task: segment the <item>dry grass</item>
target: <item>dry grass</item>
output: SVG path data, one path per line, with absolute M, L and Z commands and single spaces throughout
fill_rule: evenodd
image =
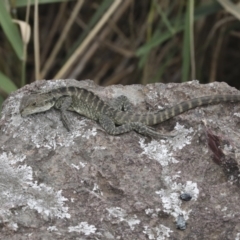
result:
M 173 1 L 153 0 L 149 1 L 137 0 L 128 0 L 60 1 L 43 5 L 39 0 L 38 10 L 31 5 L 29 23 L 32 29 L 32 35 L 28 47 L 26 58 L 20 60 L 13 45 L 4 31 L 0 31 L 1 40 L 0 53 L 2 57 L 0 61 L 0 87 L 2 93 L 9 93 L 11 88 L 6 87 L 9 82 L 18 88 L 37 79 L 58 79 L 62 78 L 91 79 L 100 85 L 163 82 L 179 82 L 191 80 L 195 77 L 204 83 L 216 81 L 225 81 L 234 86 L 240 88 L 240 72 L 238 67 L 240 58 L 240 25 L 239 21 L 240 11 L 237 6 L 225 0 L 219 0 L 219 3 L 213 0 L 185 0 Z M 28 0 L 19 0 L 18 4 L 25 7 L 15 6 L 15 14 L 11 14 L 12 18 L 26 21 L 26 16 Z M 48 3 L 54 0 L 43 0 Z

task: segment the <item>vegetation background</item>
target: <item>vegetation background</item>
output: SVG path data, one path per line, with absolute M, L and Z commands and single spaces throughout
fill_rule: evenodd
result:
M 27 84 L 39 79 L 63 79 L 72 78 L 80 80 L 85 79 L 91 79 L 100 85 L 140 83 L 144 84 L 158 82 L 181 82 L 196 79 L 203 83 L 218 81 L 224 81 L 236 88 L 240 88 L 240 6 L 239 1 L 229 0 L 181 0 L 175 1 L 153 0 L 17 0 L 0 0 L 0 105 L 9 93 Z

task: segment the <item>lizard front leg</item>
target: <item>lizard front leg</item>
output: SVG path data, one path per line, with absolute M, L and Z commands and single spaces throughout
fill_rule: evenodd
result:
M 120 126 L 117 126 L 116 128 L 114 121 L 106 115 L 101 115 L 99 118 L 99 122 L 100 124 L 108 134 L 113 135 L 118 135 L 124 133 L 130 132 L 130 131 L 134 130 L 140 134 L 152 137 L 168 138 L 174 136 L 161 134 L 143 124 L 139 122 L 136 122 L 126 123 Z
M 71 106 L 72 102 L 72 97 L 68 96 L 64 96 L 66 97 L 62 97 L 57 100 L 55 104 L 55 107 L 61 111 L 61 119 L 63 123 L 63 124 L 68 131 L 70 131 L 70 125 L 71 125 L 69 120 L 67 116 L 67 111 L 70 106 Z

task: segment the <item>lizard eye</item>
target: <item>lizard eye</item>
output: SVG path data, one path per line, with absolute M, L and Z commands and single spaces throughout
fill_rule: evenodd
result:
M 31 105 L 36 106 L 36 102 L 35 102 Z

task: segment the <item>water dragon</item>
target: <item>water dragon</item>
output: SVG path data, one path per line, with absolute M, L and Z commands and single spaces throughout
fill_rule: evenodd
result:
M 61 111 L 61 119 L 66 129 L 70 131 L 71 125 L 67 115 L 67 111 L 73 111 L 90 119 L 97 121 L 108 134 L 117 135 L 125 133 L 134 130 L 140 134 L 155 137 L 169 137 L 169 135 L 164 135 L 158 132 L 153 128 L 149 127 L 163 122 L 184 112 L 197 107 L 210 104 L 216 104 L 224 102 L 240 102 L 240 95 L 219 95 L 205 96 L 188 100 L 175 105 L 169 108 L 155 112 L 136 113 L 129 110 L 130 102 L 126 96 L 121 96 L 116 99 L 115 104 L 112 105 L 105 102 L 98 96 L 92 92 L 86 89 L 73 86 L 61 87 L 47 91 L 49 92 L 36 93 L 23 97 L 20 107 L 21 116 L 24 117 L 36 113 L 44 112 L 54 107 Z

